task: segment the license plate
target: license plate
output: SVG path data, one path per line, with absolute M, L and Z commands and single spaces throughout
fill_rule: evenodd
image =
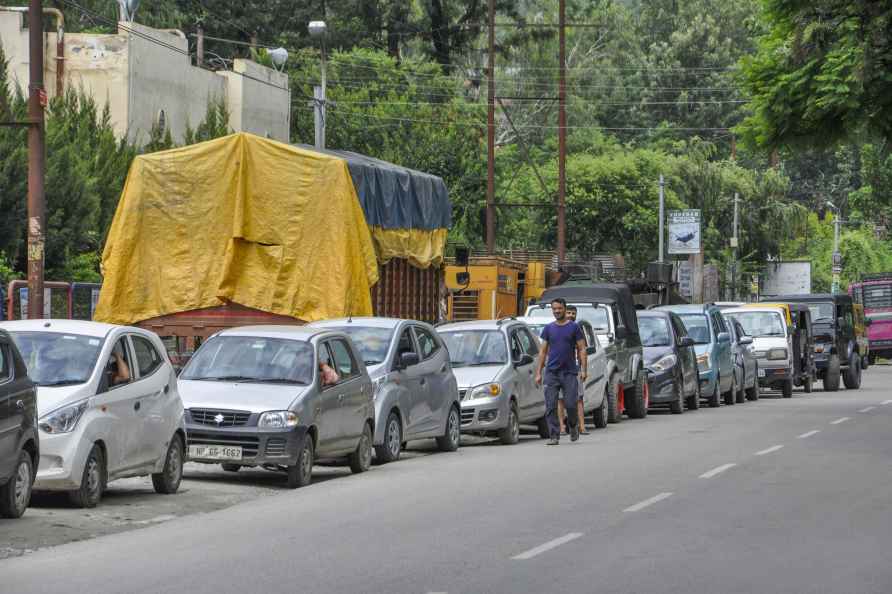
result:
M 765 377 L 765 370 L 763 369 L 758 369 L 758 377 L 762 378 Z
M 242 446 L 206 445 L 190 445 L 188 454 L 190 458 L 195 459 L 235 460 L 242 460 Z

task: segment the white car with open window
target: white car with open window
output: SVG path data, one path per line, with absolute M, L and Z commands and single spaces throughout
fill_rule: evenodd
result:
M 176 375 L 158 336 L 143 329 L 83 321 L 63 320 L 29 320 L 0 323 L 0 327 L 8 331 L 21 354 L 31 378 L 38 386 L 38 423 L 40 438 L 40 458 L 34 491 L 66 491 L 75 505 L 91 508 L 98 503 L 108 482 L 120 478 L 151 475 L 155 489 L 159 493 L 177 492 L 182 476 L 185 441 L 184 409 L 177 388 Z

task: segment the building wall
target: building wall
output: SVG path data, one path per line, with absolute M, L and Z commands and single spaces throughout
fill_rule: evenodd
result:
M 216 72 L 192 66 L 186 39 L 177 34 L 130 23 L 126 26 L 138 34 L 127 31 L 112 35 L 88 34 L 64 34 L 64 88 L 80 87 L 95 99 L 100 108 L 108 104 L 113 127 L 118 136 L 140 144 L 145 143 L 162 110 L 165 122 L 175 141 L 181 142 L 188 125 L 194 128 L 205 118 L 208 102 L 223 100 L 230 114 L 229 126 L 234 131 L 246 131 L 288 143 L 290 134 L 290 93 L 287 76 L 248 60 L 235 60 L 233 72 Z M 10 79 L 26 93 L 28 85 L 28 31 L 24 27 L 25 13 L 0 11 L 0 40 L 9 63 Z M 57 36 L 55 32 L 46 32 L 44 48 L 45 55 L 44 84 L 50 98 L 57 94 Z M 148 36 L 165 45 L 146 40 L 140 35 Z

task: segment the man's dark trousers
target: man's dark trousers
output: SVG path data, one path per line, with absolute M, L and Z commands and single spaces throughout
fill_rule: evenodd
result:
M 546 417 L 550 438 L 560 439 L 560 427 L 557 412 L 558 395 L 563 393 L 564 403 L 568 418 L 568 429 L 578 426 L 577 400 L 578 396 L 578 377 L 576 372 L 568 371 L 558 371 L 546 370 L 544 380 L 545 387 Z

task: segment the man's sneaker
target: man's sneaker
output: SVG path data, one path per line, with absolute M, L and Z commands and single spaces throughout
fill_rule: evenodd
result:
M 551 438 L 547 443 L 548 446 L 555 446 L 559 445 L 559 440 L 556 438 Z
M 579 438 L 579 430 L 578 426 L 575 426 L 570 429 L 571 434 L 570 438 L 572 442 L 576 442 Z

